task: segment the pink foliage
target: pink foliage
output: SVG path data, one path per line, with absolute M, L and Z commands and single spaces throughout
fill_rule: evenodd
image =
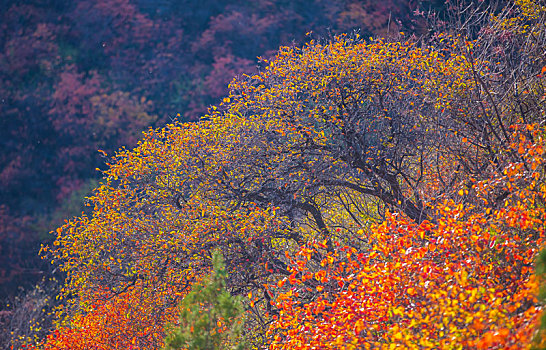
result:
M 92 113 L 90 98 L 99 92 L 102 79 L 96 72 L 91 72 L 87 78 L 83 73 L 78 73 L 74 66 L 69 66 L 64 72 L 60 73 L 60 79 L 56 86 L 53 96 L 53 103 L 50 112 L 51 120 L 57 131 L 75 136 L 81 132 L 81 128 L 86 126 L 89 122 Z
M 219 98 L 226 95 L 227 91 L 227 87 L 229 83 L 235 76 L 244 72 L 247 74 L 251 74 L 255 69 L 253 69 L 253 61 L 246 59 L 233 56 L 229 54 L 226 56 L 216 58 L 213 64 L 213 69 L 205 79 L 204 84 L 208 94 L 214 98 Z

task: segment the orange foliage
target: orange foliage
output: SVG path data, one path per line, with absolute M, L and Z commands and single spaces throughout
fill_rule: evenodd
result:
M 144 292 L 137 287 L 114 297 L 108 296 L 96 296 L 96 303 L 89 306 L 86 314 L 76 314 L 72 319 L 69 325 L 60 326 L 47 338 L 43 347 L 44 350 L 52 350 L 73 349 L 77 350 L 92 349 L 102 350 L 119 349 L 157 349 L 163 347 L 163 326 L 166 322 L 176 320 L 176 314 L 174 309 L 161 313 L 157 312 L 157 301 L 153 299 L 143 299 L 141 294 Z
M 436 221 L 416 224 L 391 213 L 382 224 L 373 226 L 368 232 L 359 232 L 366 248 L 339 247 L 332 253 L 325 253 L 323 244 L 315 242 L 307 245 L 291 258 L 290 287 L 279 294 L 275 302 L 281 312 L 268 331 L 274 339 L 271 349 L 334 349 L 342 347 L 349 349 L 437 348 L 518 349 L 531 347 L 542 306 L 537 299 L 538 283 L 533 271 L 535 257 L 545 238 L 546 212 L 543 204 L 546 197 L 546 185 L 544 181 L 544 143 L 541 136 L 536 143 L 530 143 L 521 133 L 519 141 L 513 144 L 513 149 L 524 148 L 522 161 L 511 165 L 504 173 L 475 185 L 479 196 L 495 187 L 512 188 L 518 183 L 518 187 L 500 208 L 478 207 L 448 200 L 434 206 Z M 302 302 L 309 293 L 318 295 L 310 302 Z M 312 257 L 318 254 L 324 256 L 319 264 Z

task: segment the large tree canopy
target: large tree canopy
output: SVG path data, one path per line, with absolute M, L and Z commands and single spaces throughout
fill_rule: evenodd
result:
M 58 230 L 54 246 L 45 249 L 67 274 L 64 296 L 67 301 L 56 329 L 41 345 L 47 349 L 157 349 L 163 346 L 165 323 L 176 322 L 179 304 L 191 287 L 210 271 L 212 251 L 219 250 L 226 260 L 227 288 L 234 294 L 246 296 L 245 338 L 257 347 L 286 348 L 453 348 L 530 347 L 542 305 L 535 295 L 544 276 L 533 277 L 532 264 L 544 238 L 545 203 L 544 162 L 544 89 L 545 7 L 521 0 L 494 13 L 468 8 L 463 26 L 438 27 L 435 35 L 418 40 L 400 35 L 397 41 L 363 40 L 357 36 L 338 36 L 329 41 L 312 42 L 301 48 L 285 47 L 255 75 L 239 77 L 231 83 L 229 96 L 196 124 L 173 123 L 162 129 L 148 131 L 135 149 L 119 151 L 112 159 L 103 181 L 90 198 L 93 214 L 76 218 Z
M 359 30 L 365 36 L 395 34 L 401 27 L 418 30 L 423 18 L 411 14 L 415 6 L 428 7 L 409 0 L 387 0 L 379 2 L 370 0 L 244 0 L 77 0 L 73 1 L 47 0 L 4 0 L 0 14 L 0 147 L 0 298 L 2 310 L 11 313 L 7 300 L 38 282 L 51 268 L 36 255 L 41 243 L 51 244 L 53 236 L 47 233 L 62 224 L 64 219 L 78 214 L 85 209 L 83 199 L 96 185 L 100 175 L 94 168 L 104 169 L 104 161 L 97 149 L 111 153 L 123 146 L 132 149 L 148 127 L 161 127 L 175 118 L 186 121 L 199 119 L 211 104 L 218 104 L 228 92 L 228 84 L 236 74 L 256 72 L 256 56 L 272 57 L 280 45 L 295 43 L 299 46 L 311 38 L 304 34 L 311 31 L 317 36 Z M 0 333 L 9 335 L 12 331 L 1 322 Z M 8 347 L 1 340 L 0 347 Z

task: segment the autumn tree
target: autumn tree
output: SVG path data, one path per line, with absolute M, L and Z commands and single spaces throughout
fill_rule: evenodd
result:
M 310 31 L 319 36 L 361 29 L 361 33 L 385 34 L 387 23 L 395 34 L 399 17 L 404 24 L 410 24 L 409 2 L 405 0 L 376 4 L 372 1 L 229 1 L 206 0 L 201 2 L 187 1 L 112 0 L 63 2 L 55 0 L 6 0 L 0 18 L 0 113 L 5 117 L 0 120 L 0 137 L 3 152 L 0 156 L 0 193 L 4 213 L 10 213 L 10 224 L 0 227 L 0 246 L 12 246 L 21 253 L 12 256 L 0 269 L 0 274 L 12 276 L 2 280 L 0 297 L 13 293 L 17 286 L 29 286 L 37 281 L 47 269 L 35 255 L 41 242 L 52 242 L 47 232 L 63 223 L 57 218 L 72 216 L 71 212 L 81 212 L 83 200 L 77 203 L 72 198 L 92 185 L 100 177 L 95 168 L 103 168 L 104 162 L 97 148 L 112 153 L 121 146 L 134 148 L 142 130 L 163 125 L 180 113 L 180 120 L 197 120 L 211 104 L 217 104 L 228 91 L 227 84 L 237 73 L 256 73 L 256 56 L 272 57 L 279 46 L 294 43 L 299 45 L 311 38 L 304 34 Z
M 43 250 L 68 275 L 62 294 L 67 301 L 54 332 L 42 344 L 44 348 L 153 349 L 164 347 L 164 325 L 178 320 L 180 300 L 211 271 L 212 251 L 220 251 L 226 261 L 226 288 L 231 294 L 246 296 L 247 323 L 255 346 L 277 348 L 393 347 L 517 347 L 530 345 L 541 307 L 535 297 L 537 283 L 531 268 L 544 236 L 544 61 L 544 7 L 519 0 L 501 12 L 478 6 L 466 17 L 471 29 L 454 25 L 420 40 L 400 34 L 395 40 L 364 40 L 357 35 L 341 35 L 329 41 L 313 41 L 302 47 L 282 47 L 274 60 L 262 60 L 263 71 L 233 80 L 228 97 L 196 124 L 173 123 L 161 129 L 149 129 L 134 150 L 121 150 L 110 159 L 103 181 L 89 198 L 93 213 L 75 218 L 56 231 L 56 242 Z M 521 54 L 491 56 L 493 42 L 506 34 Z

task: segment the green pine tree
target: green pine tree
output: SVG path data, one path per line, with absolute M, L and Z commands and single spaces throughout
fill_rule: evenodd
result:
M 181 349 L 196 350 L 229 349 L 244 349 L 245 345 L 241 337 L 243 321 L 243 308 L 240 298 L 232 296 L 225 288 L 225 281 L 227 274 L 222 256 L 216 251 L 213 255 L 213 272 L 200 283 L 196 284 L 181 303 L 181 312 L 179 325 L 171 325 L 165 343 L 165 350 Z

